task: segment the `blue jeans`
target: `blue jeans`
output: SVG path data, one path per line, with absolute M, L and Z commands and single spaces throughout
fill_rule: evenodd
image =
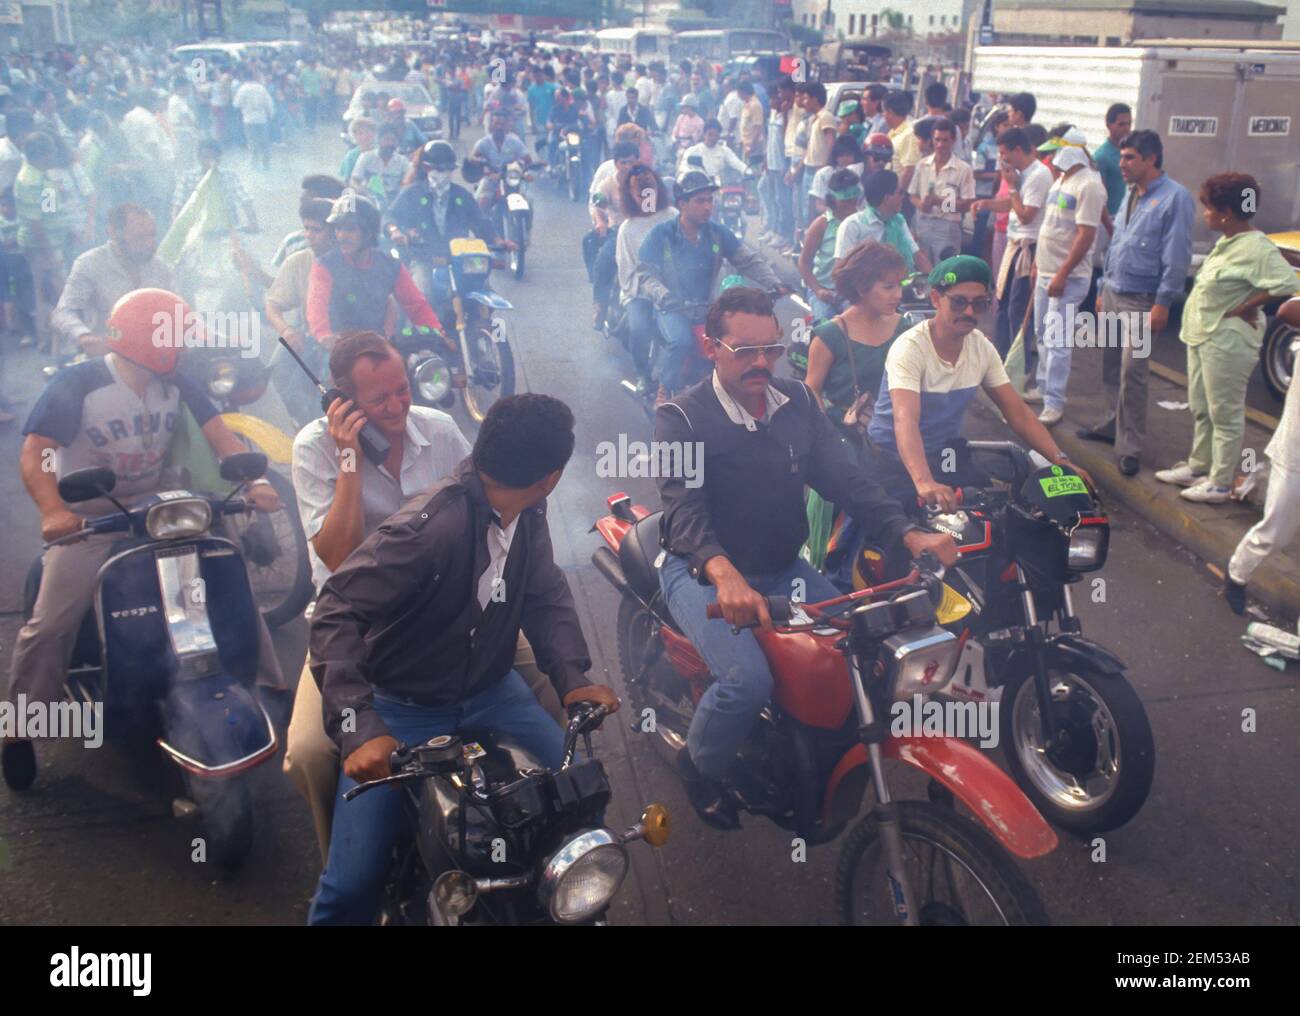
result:
M 1073 343 L 1073 324 L 1079 305 L 1086 296 L 1090 287 L 1090 277 L 1073 277 L 1067 280 L 1061 298 L 1051 298 L 1047 295 L 1051 279 L 1040 274 L 1033 294 L 1035 327 L 1039 358 L 1037 373 L 1038 386 L 1043 393 L 1045 409 L 1063 409 L 1066 403 Z
M 592 267 L 593 301 L 607 306 L 613 302 L 616 296 L 617 284 L 616 245 L 618 228 L 616 227 L 607 232 L 604 242 L 597 248 Z
M 627 319 L 629 350 L 639 377 L 650 379 L 652 375 L 652 368 L 650 362 L 650 352 L 656 332 L 655 310 L 649 298 L 637 297 L 628 302 L 625 309 Z
M 764 228 L 771 233 L 780 235 L 781 221 L 781 215 L 779 206 L 778 189 L 784 187 L 783 181 L 776 172 L 770 170 L 763 173 L 758 184 L 758 193 L 762 207 L 762 220 Z
M 702 376 L 708 366 L 698 352 L 692 322 L 686 315 L 678 312 L 663 312 L 656 309 L 655 316 L 663 343 L 659 365 L 659 381 L 671 396 L 688 387 Z
M 390 786 L 373 789 L 347 803 L 342 796 L 358 784 L 344 774 L 339 780 L 328 860 L 310 910 L 309 925 L 368 924 L 374 919 L 386 867 L 404 822 L 402 789 Z M 502 680 L 459 703 L 436 708 L 374 694 L 373 706 L 398 742 L 416 744 L 463 729 L 486 728 L 509 737 L 551 769 L 558 769 L 563 759 L 563 732 L 547 713 L 517 671 L 511 670 Z
M 690 758 L 703 776 L 710 779 L 723 778 L 756 719 L 773 694 L 774 681 L 768 662 L 751 629 L 734 635 L 726 621 L 706 619 L 706 606 L 716 602 L 716 589 L 692 578 L 686 559 L 667 553 L 659 572 L 660 585 L 671 613 L 709 667 L 714 681 L 702 696 L 689 729 L 687 741 Z M 783 571 L 769 575 L 745 575 L 746 582 L 763 595 L 784 595 L 810 604 L 839 595 L 834 585 L 800 557 Z
M 839 311 L 838 303 L 830 303 L 822 300 L 809 289 L 805 288 L 805 294 L 811 309 L 814 322 L 818 322 L 836 315 Z

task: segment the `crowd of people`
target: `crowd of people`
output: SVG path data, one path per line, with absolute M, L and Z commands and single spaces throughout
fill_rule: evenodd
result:
M 183 399 L 219 455 L 235 446 L 205 394 L 159 380 L 171 369 L 150 353 L 140 290 L 188 293 L 157 244 L 212 189 L 224 211 L 210 233 L 260 229 L 250 191 L 277 163 L 276 146 L 321 123 L 340 123 L 359 84 L 375 83 L 346 127 L 352 144 L 338 169 L 302 179 L 298 230 L 284 239 L 268 273 L 236 244 L 235 255 L 250 300 L 288 343 L 342 392 L 322 418 L 315 391 L 277 351 L 269 371 L 297 424 L 292 477 L 320 594 L 290 722 L 286 768 L 311 803 L 325 868 L 311 914 L 315 923 L 368 921 L 400 814 L 396 795 L 341 799 L 359 781 L 384 776 L 394 746 L 485 719 L 515 734 L 549 765 L 559 755 L 561 706 L 584 700 L 618 707 L 611 689 L 587 680 L 590 658 L 538 504 L 555 487 L 574 447 L 572 412 L 553 398 L 526 394 L 497 402 L 472 447 L 446 413 L 413 404 L 404 360 L 389 341 L 401 320 L 444 334 L 446 277 L 429 266 L 460 236 L 503 245 L 493 182 L 510 162 L 553 163 L 562 132 L 579 131 L 592 228 L 583 246 L 599 327 L 620 315 L 641 394 L 658 401 L 657 440 L 706 443 L 712 455 L 706 491 L 664 477 L 664 597 L 719 678 L 701 702 L 681 764 L 702 818 L 726 829 L 736 821 L 720 782 L 773 684 L 751 634 L 737 639 L 700 609 L 717 602 L 730 625 L 764 620 L 763 594 L 799 578 L 821 587 L 812 522 L 822 499 L 869 514 L 881 536 L 953 561 L 953 540 L 910 523 L 899 505 L 955 506 L 955 488 L 985 480 L 962 449 L 965 411 L 982 388 L 1024 445 L 1091 482 L 1051 436 L 1069 401 L 1073 322 L 1091 310 L 1120 312 L 1125 341 L 1105 354 L 1114 412 L 1082 435 L 1114 445 L 1119 470 L 1135 475 L 1145 445 L 1149 341 L 1128 330 L 1163 331 L 1187 278 L 1196 205 L 1217 240 L 1181 313 L 1195 435 L 1186 459 L 1156 473 L 1194 502 L 1223 503 L 1240 484 L 1246 382 L 1262 336 L 1261 306 L 1296 291 L 1296 274 L 1250 219 L 1267 194 L 1243 171 L 1212 176 L 1195 196 L 1165 173 L 1161 137 L 1118 104 L 1105 114 L 1109 142 L 1092 152 L 1078 124 L 1036 125 L 1033 95 L 1007 95 L 978 123 L 935 82 L 920 97 L 873 82 L 832 109 L 824 83 L 720 75 L 703 60 L 675 65 L 523 45 L 448 44 L 416 56 L 365 53 L 323 38 L 314 54 L 196 68 L 153 48 L 130 46 L 0 60 L 6 135 L 0 150 L 5 345 L 32 340 L 52 359 L 77 351 L 90 359 L 56 374 L 25 427 L 24 474 L 50 540 L 82 523 L 34 463 L 51 448 L 71 467 L 113 454 L 138 463 L 128 494 L 155 489 L 163 457 L 147 435 L 83 418 L 92 400 L 100 417 L 141 401 L 172 412 Z M 61 546 L 15 649 L 11 686 L 56 699 L 66 642 L 85 608 L 68 590 L 94 572 L 108 544 Z M 1275 467 L 1265 519 L 1250 532 L 1229 569 L 1229 601 L 1237 610 L 1253 568 L 1297 533 L 1300 425 L 1294 391 L 1269 452 Z M 772 301 L 791 292 L 776 266 L 790 258 L 813 311 L 804 382 L 775 376 L 786 347 Z M 472 133 L 463 163 L 448 139 L 426 137 L 383 83 L 422 83 L 436 99 L 450 140 Z M 762 220 L 755 242 L 720 221 L 719 189 L 752 181 Z M 903 286 L 927 282 L 931 312 L 916 324 L 898 312 Z M 358 453 L 367 421 L 389 440 L 384 462 Z M 254 169 L 241 177 L 221 164 L 223 150 L 246 145 Z M 458 165 L 480 177 L 474 194 L 452 180 Z M 6 778 L 23 748 L 6 743 Z M 529 592 L 499 602 L 497 584 Z M 429 653 L 441 661 L 437 682 L 428 681 Z M 749 284 L 723 285 L 724 265 Z

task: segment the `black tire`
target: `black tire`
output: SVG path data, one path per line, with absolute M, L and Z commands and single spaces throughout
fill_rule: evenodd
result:
M 1107 749 L 1118 760 L 1119 772 L 1112 790 L 1094 804 L 1064 805 L 1043 786 L 1054 778 L 1042 756 L 1022 749 L 1021 735 L 1028 739 L 1030 732 L 1019 727 L 1029 713 L 1037 721 L 1036 691 L 1032 674 L 1023 672 L 1004 685 L 1001 699 L 999 736 L 1012 777 L 1044 817 L 1055 824 L 1080 833 L 1104 832 L 1121 826 L 1133 818 L 1147 800 L 1154 774 L 1155 750 L 1153 734 L 1141 700 L 1123 675 L 1104 675 L 1091 672 L 1062 675 L 1082 684 L 1087 693 L 1100 699 L 1113 720 L 1114 744 Z M 1078 772 L 1084 763 L 1080 761 L 1090 753 L 1087 740 L 1075 740 L 1078 754 L 1058 760 L 1064 770 Z M 1081 710 L 1070 709 L 1071 728 L 1096 741 L 1092 727 Z M 1030 754 L 1038 769 L 1031 773 L 1024 755 Z M 1023 694 L 1031 697 L 1018 709 L 1018 700 Z M 1036 743 L 1042 735 L 1032 731 Z
M 566 171 L 567 182 L 567 189 L 570 199 L 575 203 L 579 201 L 580 197 L 577 172 L 573 169 L 570 163 Z
M 268 470 L 266 477 L 280 498 L 282 509 L 268 516 L 229 516 L 224 520 L 233 541 L 243 549 L 255 600 L 268 627 L 274 628 L 300 615 L 312 597 L 314 590 L 305 534 L 301 522 L 292 484 L 275 470 Z M 275 547 L 267 547 L 266 541 L 249 534 L 251 525 L 270 525 L 274 534 Z M 294 555 L 292 560 L 283 560 L 288 553 Z
M 974 822 L 939 805 L 917 801 L 901 801 L 897 803 L 905 851 L 910 859 L 920 848 L 929 846 L 936 861 L 941 854 L 961 868 L 948 868 L 949 876 L 963 868 L 977 889 L 984 889 L 988 918 L 973 923 L 1020 926 L 1045 926 L 1051 922 L 1037 893 L 1014 860 L 992 836 Z M 884 850 L 879 822 L 873 812 L 852 828 L 839 854 L 834 887 L 836 906 L 842 924 L 875 923 L 864 919 L 857 904 L 867 862 Z M 921 923 L 940 925 L 972 923 L 971 916 L 945 901 L 923 897 L 916 901 Z M 913 878 L 913 893 L 935 892 L 935 879 Z
M 471 356 L 475 353 L 476 344 L 486 344 L 482 347 L 493 350 L 497 361 L 498 377 L 497 384 L 489 390 L 485 389 L 481 395 L 474 385 L 469 384 L 462 390 L 467 414 L 475 424 L 482 424 L 490 408 L 498 399 L 515 393 L 515 372 L 512 351 L 508 341 L 498 342 L 492 338 L 492 319 L 479 326 L 476 336 L 469 343 Z
M 673 698 L 673 689 L 659 686 L 667 680 L 684 681 L 672 671 L 668 663 L 661 659 L 652 664 L 644 675 L 639 676 L 641 669 L 640 663 L 650 634 L 651 615 L 639 602 L 626 596 L 620 603 L 617 625 L 617 651 L 625 690 L 630 702 L 635 730 L 641 732 L 647 718 L 646 709 L 654 709 L 653 730 L 643 731 L 651 738 L 658 755 L 670 764 L 674 764 L 694 711 L 678 696 L 679 707 L 668 710 L 666 716 L 662 698 Z M 659 690 L 660 696 L 651 691 L 652 686 Z M 676 733 L 677 739 L 670 737 L 668 733 Z
M 1292 350 L 1293 343 L 1300 338 L 1300 330 L 1274 315 L 1266 331 L 1260 351 L 1262 379 L 1272 396 L 1280 401 L 1285 399 L 1287 391 L 1294 380 L 1296 355 Z
M 205 842 L 207 862 L 217 865 L 225 874 L 237 871 L 243 864 L 252 848 L 254 833 L 253 803 L 246 777 L 238 776 L 222 779 L 201 777 L 186 772 L 184 778 L 188 796 L 198 807 L 200 821 Z

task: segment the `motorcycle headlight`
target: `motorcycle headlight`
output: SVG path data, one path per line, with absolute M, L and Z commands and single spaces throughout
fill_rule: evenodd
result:
M 1104 564 L 1108 553 L 1109 529 L 1108 524 L 1079 524 L 1069 536 L 1067 556 L 1067 568 L 1073 572 L 1087 572 L 1100 569 Z
M 517 187 L 521 185 L 523 180 L 522 174 L 516 170 L 508 171 L 505 178 L 507 185 Z
M 723 202 L 724 207 L 732 207 L 739 206 L 742 202 L 741 195 L 735 194 L 724 195 Z
M 145 526 L 147 534 L 155 540 L 166 540 L 201 534 L 207 531 L 211 523 L 211 506 L 206 499 L 189 497 L 156 504 L 146 514 Z
M 234 390 L 237 384 L 237 372 L 236 365 L 228 359 L 219 359 L 214 362 L 210 368 L 207 385 L 209 394 L 216 398 L 223 399 L 229 396 Z
M 602 828 L 581 833 L 565 843 L 543 866 L 538 891 L 540 901 L 556 923 L 574 923 L 584 921 L 598 914 L 616 894 L 627 872 L 628 862 L 626 851 L 620 840 L 611 831 Z
M 575 147 L 579 145 L 581 140 L 580 135 L 576 132 L 569 132 L 567 135 L 567 141 L 569 145 Z
M 960 640 L 951 632 L 936 626 L 926 628 L 905 630 L 884 640 L 885 658 L 892 677 L 893 696 L 895 700 L 908 700 L 915 694 L 927 694 L 942 690 L 952 678 L 960 650 Z
M 417 389 L 423 399 L 434 402 L 443 398 L 450 388 L 450 374 L 444 361 L 436 355 L 432 355 L 418 364 L 414 371 L 414 378 Z

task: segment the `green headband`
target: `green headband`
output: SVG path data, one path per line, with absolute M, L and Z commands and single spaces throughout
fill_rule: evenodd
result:
M 863 194 L 862 186 L 858 185 L 853 186 L 839 190 L 828 190 L 828 195 L 838 200 L 844 201 L 861 198 Z

